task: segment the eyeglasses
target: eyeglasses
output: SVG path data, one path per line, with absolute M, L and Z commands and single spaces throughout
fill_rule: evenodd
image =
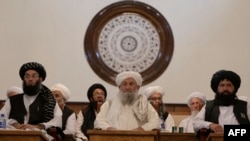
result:
M 100 92 L 95 92 L 97 93 L 93 93 L 93 96 L 104 96 L 105 95 L 104 92 L 98 93 Z
M 24 78 L 28 79 L 26 78 L 35 78 L 39 77 L 39 74 L 25 74 L 24 77 Z
M 161 101 L 162 101 L 162 98 L 160 97 L 153 97 L 149 99 L 149 100 L 153 101 L 158 101 L 156 100 Z

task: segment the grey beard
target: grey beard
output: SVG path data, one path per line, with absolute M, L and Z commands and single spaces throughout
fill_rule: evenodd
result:
M 132 105 L 137 98 L 139 94 L 138 95 L 138 91 L 130 92 L 123 92 L 119 91 L 120 98 L 123 105 L 127 105 L 125 104 L 130 105 Z

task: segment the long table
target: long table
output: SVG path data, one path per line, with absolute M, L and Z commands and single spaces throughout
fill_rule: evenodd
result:
M 48 138 L 40 131 L 32 131 L 16 130 L 2 130 L 1 128 L 0 133 L 0 140 L 3 141 L 48 141 Z
M 120 131 L 114 130 L 110 131 L 104 130 L 88 130 L 88 133 L 90 137 L 90 141 L 198 141 L 198 138 L 197 138 L 195 133 L 171 133 L 167 132 L 151 131 L 124 131 L 118 130 Z
M 222 133 L 210 133 L 207 138 L 207 141 L 223 141 L 224 139 L 224 134 Z
M 195 133 L 174 133 L 164 132 L 160 132 L 159 135 L 159 141 L 198 141 L 199 139 L 197 138 Z
M 158 139 L 157 140 L 158 135 L 158 131 L 140 131 L 116 130 L 88 130 L 87 133 L 88 133 L 90 138 L 88 139 L 91 141 L 157 141 Z
M 89 141 L 198 141 L 199 139 L 197 138 L 195 133 L 171 133 L 167 132 L 149 131 L 138 131 L 116 130 L 108 131 L 106 130 L 88 130 L 88 133 L 90 137 Z M 14 130 L 0 130 L 0 141 L 48 141 L 48 138 L 40 131 L 34 131 Z M 223 141 L 223 133 L 210 133 L 206 140 L 207 141 Z M 72 135 L 68 135 L 66 138 L 67 141 L 72 140 Z
M 117 130 L 93 130 L 89 130 L 87 131 L 90 137 L 89 141 L 199 141 L 199 139 L 196 135 L 195 133 L 172 133 L 168 132 L 150 131 L 137 131 Z M 203 140 L 205 141 L 223 141 L 223 133 L 210 133 L 208 137 Z

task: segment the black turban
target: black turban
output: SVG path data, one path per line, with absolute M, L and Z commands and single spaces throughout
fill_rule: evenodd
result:
M 19 74 L 22 80 L 24 79 L 25 72 L 28 70 L 35 70 L 39 75 L 39 77 L 42 77 L 43 81 L 45 80 L 46 76 L 46 72 L 43 66 L 40 64 L 36 62 L 28 62 L 30 63 L 26 63 L 22 65 L 19 71 Z
M 217 71 L 214 75 L 213 73 L 213 76 L 211 80 L 211 87 L 212 89 L 216 94 L 218 86 L 220 82 L 221 81 L 225 79 L 229 80 L 234 86 L 235 88 L 235 93 L 237 92 L 239 87 L 240 87 L 241 81 L 241 79 L 239 75 L 232 71 L 224 70 L 219 70 L 221 71 Z
M 93 84 L 89 89 L 88 88 L 87 95 L 90 102 L 91 97 L 92 98 L 94 90 L 98 88 L 103 90 L 104 91 L 105 99 L 107 95 L 106 89 L 102 84 L 96 83 L 97 84 Z

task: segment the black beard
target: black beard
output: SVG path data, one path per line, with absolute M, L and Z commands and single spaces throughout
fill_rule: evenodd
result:
M 90 101 L 90 103 L 89 103 L 92 108 L 96 110 L 97 110 L 98 102 L 100 102 L 104 103 L 106 101 L 104 100 L 100 101 Z
M 96 110 L 97 108 L 97 101 L 90 101 L 89 105 L 94 109 Z
M 27 83 L 23 82 L 23 88 L 24 94 L 28 95 L 29 96 L 33 96 L 39 93 L 41 89 L 41 84 L 39 80 L 38 80 L 34 86 L 29 86 L 25 84 Z
M 234 104 L 236 98 L 236 94 L 235 92 L 228 94 L 223 94 L 224 92 L 223 93 L 219 93 L 217 92 L 215 96 L 215 104 L 225 106 L 229 106 Z

